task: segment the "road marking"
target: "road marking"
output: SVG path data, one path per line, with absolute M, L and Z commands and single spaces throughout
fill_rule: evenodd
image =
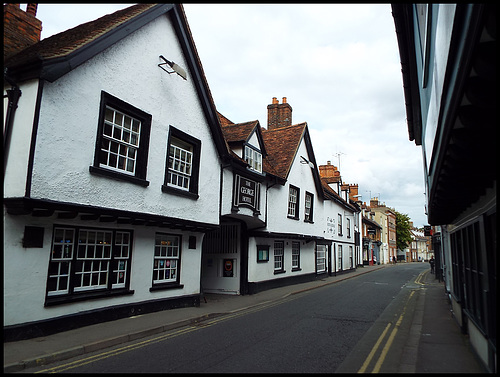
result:
M 386 327 L 378 339 L 367 358 L 360 369 L 359 368 L 358 373 L 364 373 L 366 369 L 370 363 L 380 344 L 385 336 L 391 325 L 391 323 L 388 323 Z
M 223 321 L 229 320 L 235 318 L 279 305 L 285 302 L 297 299 L 295 298 L 287 297 L 286 299 L 275 301 L 271 301 L 264 305 L 260 305 L 251 309 L 230 314 L 205 322 L 206 321 L 201 321 L 180 329 L 174 332 L 166 334 L 150 339 L 142 341 L 122 347 L 109 351 L 102 352 L 98 354 L 68 363 L 35 372 L 35 374 L 42 373 L 57 373 L 62 372 L 82 366 L 101 360 L 115 356 L 144 347 L 148 345 L 156 343 L 211 326 Z
M 387 340 L 375 365 L 371 373 L 379 373 L 381 367 L 386 357 L 405 315 L 407 306 L 415 291 L 411 291 L 411 292 L 406 302 L 402 312 L 398 319 Z M 392 323 L 388 323 L 386 327 L 380 336 L 370 352 L 368 356 L 361 367 L 357 373 L 364 373 L 367 369 L 371 362 L 374 355 L 375 355 Z
M 81 359 L 75 361 L 50 368 L 43 370 L 35 372 L 35 374 L 42 373 L 55 373 L 62 372 L 67 370 L 72 369 L 97 361 L 101 360 L 124 353 L 130 351 L 141 348 L 149 344 L 152 344 L 197 330 L 198 328 L 190 326 L 191 327 L 184 328 L 173 333 L 171 333 L 130 345 L 118 348 L 110 351 L 102 352 L 96 355 Z
M 415 280 L 415 283 L 421 285 L 426 285 L 426 284 L 421 282 L 424 277 L 424 275 L 426 275 L 429 271 L 430 270 L 426 270 L 422 272 L 421 272 Z

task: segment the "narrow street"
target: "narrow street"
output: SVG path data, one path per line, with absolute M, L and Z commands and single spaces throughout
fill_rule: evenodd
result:
M 24 372 L 117 373 L 313 373 L 391 371 L 391 365 L 402 356 L 411 337 L 413 317 L 421 289 L 419 279 L 429 266 L 425 262 L 391 266 L 335 284 L 289 296 L 281 300 L 239 312 L 222 316 L 131 343 L 48 366 L 32 369 Z

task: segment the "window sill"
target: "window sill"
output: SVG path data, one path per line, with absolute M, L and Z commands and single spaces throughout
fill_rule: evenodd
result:
M 292 272 L 301 271 L 302 269 L 298 267 L 296 268 L 292 268 L 291 272 L 292 270 Z
M 284 270 L 275 270 L 274 272 L 274 276 L 275 275 L 286 273 L 286 271 Z
M 92 166 L 89 166 L 89 170 L 91 174 L 93 174 L 119 180 L 121 181 L 125 181 L 145 187 L 149 186 L 149 181 L 143 179 L 113 171 L 104 168 Z
M 166 185 L 162 185 L 161 188 L 162 192 L 179 196 L 185 197 L 196 200 L 200 197 L 199 196 L 198 194 L 168 186 Z
M 151 287 L 149 290 L 151 292 L 163 290 L 174 289 L 181 289 L 185 286 L 176 282 L 174 282 L 172 283 L 163 283 L 157 284 Z
M 305 218 L 304 222 L 307 223 L 314 224 L 314 221 L 310 220 L 306 220 Z
M 110 291 L 106 290 L 104 291 L 86 292 L 82 292 L 74 293 L 70 295 L 50 296 L 46 297 L 44 306 L 46 307 L 88 300 L 93 299 L 107 298 L 117 296 L 126 295 L 130 295 L 134 294 L 134 290 L 123 288 L 121 289 L 117 289 Z
M 295 217 L 291 216 L 288 215 L 287 217 L 288 219 L 297 220 L 298 222 L 299 218 L 300 217 Z

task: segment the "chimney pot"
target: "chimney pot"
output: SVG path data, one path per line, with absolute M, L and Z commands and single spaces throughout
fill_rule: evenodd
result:
M 276 97 L 272 97 L 272 103 L 267 106 L 268 112 L 268 130 L 290 126 L 292 123 L 292 107 L 286 101 L 286 97 L 283 97 L 283 103 L 280 104 Z
M 27 13 L 35 17 L 36 17 L 37 9 L 38 4 L 36 3 L 30 3 L 26 5 L 28 6 L 27 7 L 26 12 Z
M 10 57 L 18 53 L 28 47 L 40 41 L 42 26 L 41 21 L 36 18 L 36 14 L 37 4 L 28 4 L 26 12 L 20 9 L 20 4 L 8 4 L 4 4 L 4 62 Z

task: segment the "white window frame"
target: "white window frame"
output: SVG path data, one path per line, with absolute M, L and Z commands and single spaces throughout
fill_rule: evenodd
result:
M 325 245 L 316 245 L 316 271 L 317 273 L 321 273 L 326 272 L 326 252 L 327 246 Z
M 117 289 L 127 288 L 129 283 L 129 275 L 132 245 L 132 231 L 100 228 L 62 226 L 57 225 L 53 228 L 52 245 L 47 282 L 47 300 L 57 296 L 70 296 L 74 293 L 82 294 L 88 292 L 95 296 L 95 291 L 103 291 L 105 295 L 110 291 Z M 57 304 L 63 301 L 57 300 Z
M 146 180 L 149 149 L 149 141 L 151 126 L 151 115 L 101 90 L 101 100 L 93 165 L 89 169 L 90 173 L 115 179 L 127 181 L 145 187 L 150 183 Z
M 59 227 L 54 229 L 53 236 L 53 241 L 49 265 L 47 295 L 50 296 L 65 294 L 69 294 L 69 285 L 72 267 L 73 267 L 74 240 L 76 230 L 73 228 Z M 55 279 L 56 290 L 49 290 L 50 285 L 49 281 Z
M 338 245 L 337 250 L 337 255 L 338 267 L 337 265 L 338 270 L 343 270 L 343 250 L 342 245 Z
M 188 191 L 190 190 L 190 186 L 193 167 L 193 158 L 194 146 L 176 137 L 171 137 L 169 147 L 167 173 L 167 185 L 183 190 Z
M 341 236 L 343 235 L 342 228 L 342 215 L 340 214 L 338 214 L 338 235 Z
M 256 171 L 260 173 L 262 173 L 262 154 L 257 150 L 253 148 L 248 145 L 245 145 L 245 160 L 249 165 L 250 169 Z
M 289 186 L 288 205 L 288 210 L 287 215 L 289 218 L 298 219 L 299 198 L 300 190 L 296 187 L 291 185 Z
M 284 241 L 274 241 L 274 246 L 273 250 L 274 258 L 274 271 L 277 272 L 284 272 Z
M 100 165 L 112 170 L 129 175 L 135 176 L 140 143 L 142 122 L 140 120 L 133 117 L 106 104 L 105 112 L 101 147 L 100 152 Z
M 156 233 L 155 238 L 155 245 L 153 265 L 153 286 L 155 285 L 169 283 L 178 283 L 180 280 L 180 270 L 181 244 L 182 240 L 180 235 L 161 233 Z
M 103 289 L 107 288 L 112 255 L 113 237 L 113 232 L 108 230 L 80 229 L 78 236 L 78 246 L 76 252 L 76 261 L 80 263 L 75 264 L 74 281 L 74 292 L 88 291 L 93 290 Z M 79 264 L 82 267 L 78 268 Z
M 300 269 L 300 242 L 292 242 L 292 269 L 296 269 L 294 270 Z
M 305 195 L 305 206 L 304 221 L 309 222 L 313 222 L 313 209 L 314 197 L 312 193 L 306 192 Z

